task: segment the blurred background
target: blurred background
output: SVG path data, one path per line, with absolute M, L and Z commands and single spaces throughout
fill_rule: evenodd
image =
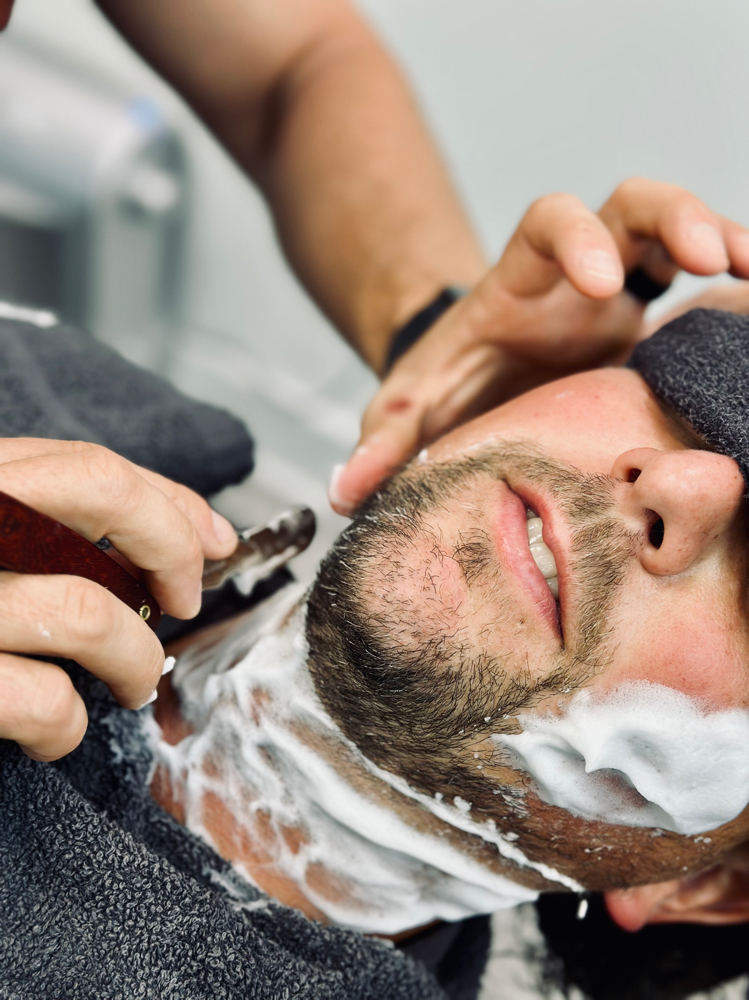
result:
M 346 458 L 357 441 L 359 417 L 377 382 L 317 312 L 283 264 L 265 208 L 251 186 L 180 100 L 120 41 L 89 0 L 19 0 L 11 28 L 0 40 L 0 298 L 59 313 L 196 396 L 224 405 L 244 419 L 258 438 L 258 467 L 250 483 L 224 492 L 217 505 L 241 526 L 269 516 L 290 503 L 307 502 L 320 519 L 319 537 L 300 570 L 304 577 L 344 523 L 327 506 L 325 489 L 332 466 Z M 549 191 L 571 191 L 596 208 L 627 175 L 642 175 L 687 186 L 717 210 L 749 225 L 748 144 L 744 110 L 749 89 L 749 6 L 730 0 L 419 0 L 361 0 L 362 6 L 407 70 L 489 254 L 496 257 L 530 202 Z M 485 998 L 536 995 L 521 988 L 525 973 L 517 957 L 535 931 L 522 915 L 504 915 Z M 680 280 L 658 308 L 694 291 L 698 279 Z M 723 995 L 747 995 L 745 982 Z M 516 949 L 505 944 L 516 933 Z
M 0 298 L 57 311 L 196 396 L 222 404 L 244 418 L 258 437 L 258 466 L 250 485 L 226 491 L 218 506 L 239 523 L 252 522 L 289 503 L 304 501 L 316 508 L 322 526 L 304 573 L 344 524 L 326 507 L 325 488 L 332 465 L 345 459 L 356 442 L 359 417 L 376 381 L 323 319 L 284 266 L 263 204 L 248 182 L 174 93 L 121 41 L 89 0 L 19 0 L 10 30 L 0 40 Z M 593 208 L 622 180 L 633 173 L 683 184 L 721 211 L 749 224 L 749 192 L 745 180 L 748 146 L 743 111 L 749 80 L 744 40 L 749 36 L 749 7 L 731 0 L 606 0 L 462 0 L 361 0 L 363 8 L 405 66 L 487 249 L 495 258 L 531 200 L 556 189 L 574 192 Z M 682 281 L 670 298 L 693 290 Z

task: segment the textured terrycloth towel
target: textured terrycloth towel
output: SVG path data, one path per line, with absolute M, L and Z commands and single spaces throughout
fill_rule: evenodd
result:
M 738 462 L 745 480 L 749 483 L 749 317 L 721 311 L 697 309 L 668 323 L 649 339 L 638 345 L 629 363 L 645 380 L 654 392 L 715 448 Z
M 434 979 L 392 947 L 340 929 L 322 927 L 293 910 L 275 904 L 233 874 L 231 867 L 154 803 L 147 789 L 150 760 L 139 714 L 118 707 L 103 684 L 70 663 L 67 667 L 89 709 L 89 729 L 79 749 L 53 765 L 29 761 L 13 743 L 0 740 L 0 999 L 5 1000 L 263 1000 L 445 1000 Z M 208 493 L 243 475 L 251 460 L 251 442 L 241 424 L 219 410 L 194 403 L 75 331 L 59 328 L 46 331 L 25 324 L 0 322 L 0 437 L 25 435 L 97 441 L 161 473 Z
M 45 329 L 26 323 L 0 319 L 0 437 L 35 437 L 86 441 L 105 445 L 131 461 L 155 470 L 206 495 L 229 484 L 241 481 L 253 468 L 253 443 L 242 423 L 221 409 L 188 399 L 158 377 L 132 365 L 84 333 L 63 325 Z
M 230 866 L 156 805 L 146 789 L 150 760 L 136 714 L 117 706 L 102 683 L 71 667 L 89 711 L 89 731 L 78 750 L 54 765 L 31 762 L 8 741 L 0 741 L 0 992 L 2 1000 L 135 1000 L 243 1000 L 247 998 L 317 1000 L 437 1000 L 444 996 L 434 980 L 395 949 L 355 933 L 316 924 L 294 910 L 277 905 L 234 876 Z

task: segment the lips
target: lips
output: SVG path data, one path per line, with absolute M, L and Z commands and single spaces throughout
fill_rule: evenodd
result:
M 519 582 L 523 591 L 530 597 L 540 616 L 556 634 L 560 636 L 559 610 L 547 578 L 534 557 L 529 540 L 527 512 L 528 504 L 506 484 L 502 482 L 494 526 L 495 539 L 501 562 L 508 574 Z M 547 559 L 546 570 L 557 569 L 553 554 L 544 541 L 540 539 L 543 550 L 538 546 L 536 556 L 540 559 Z M 540 536 L 540 526 L 534 525 Z

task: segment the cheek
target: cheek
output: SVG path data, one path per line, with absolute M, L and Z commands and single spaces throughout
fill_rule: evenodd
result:
M 610 670 L 606 674 L 606 686 L 614 686 L 624 680 L 645 680 L 678 690 L 707 705 L 714 710 L 749 706 L 749 687 L 745 665 L 746 645 L 743 628 L 738 624 L 733 627 L 724 617 L 701 606 L 690 605 L 683 608 L 663 607 L 641 617 L 630 613 L 617 630 L 620 644 Z
M 436 538 L 421 538 L 397 551 L 386 552 L 372 567 L 372 575 L 365 585 L 371 594 L 370 607 L 375 615 L 382 616 L 392 624 L 397 618 L 399 638 L 410 638 L 413 642 L 424 641 L 437 632 L 450 632 L 455 619 L 464 609 L 467 595 L 465 583 L 461 570 L 444 543 Z M 403 637 L 403 625 L 411 636 Z
M 623 369 L 601 369 L 560 379 L 523 394 L 483 416 L 451 432 L 427 450 L 430 459 L 440 460 L 469 452 L 480 444 L 499 439 L 511 440 L 528 439 L 555 458 L 581 468 L 586 472 L 608 474 L 613 462 L 620 453 L 636 446 L 662 448 L 681 447 L 669 431 L 662 416 L 641 379 L 633 372 Z

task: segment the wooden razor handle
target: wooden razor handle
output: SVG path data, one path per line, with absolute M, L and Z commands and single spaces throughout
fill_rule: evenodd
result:
M 99 584 L 110 591 L 120 600 L 133 610 L 155 631 L 161 616 L 160 607 L 142 583 L 95 545 L 61 523 L 0 491 L 0 568 L 16 573 L 33 574 L 59 574 L 80 576 Z

